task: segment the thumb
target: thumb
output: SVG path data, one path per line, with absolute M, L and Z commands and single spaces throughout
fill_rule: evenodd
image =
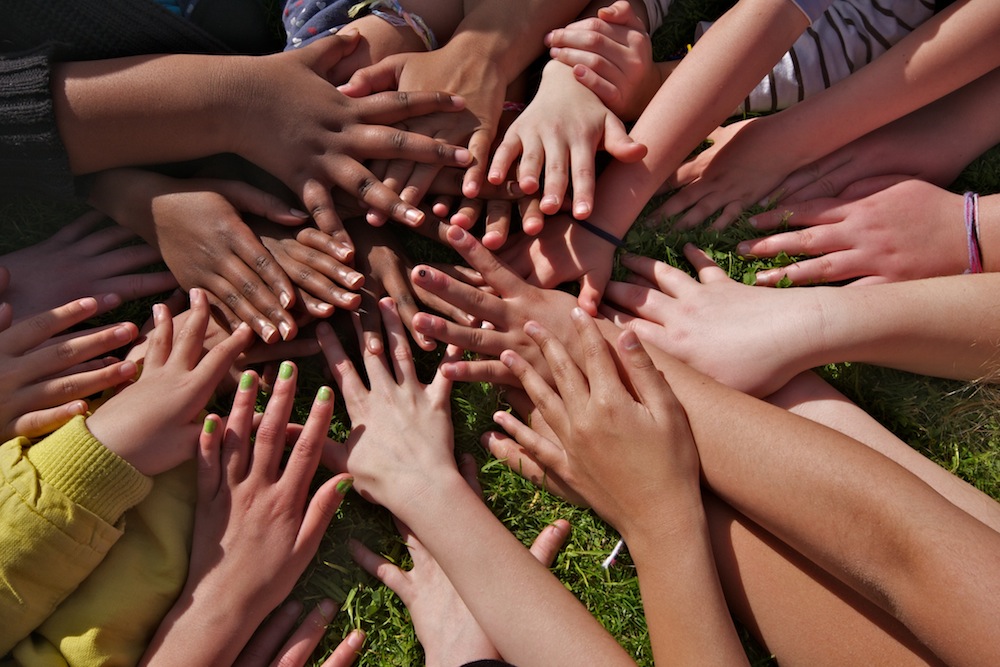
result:
M 618 161 L 628 163 L 635 162 L 642 159 L 647 154 L 647 147 L 643 144 L 637 142 L 629 136 L 621 120 L 614 113 L 607 113 L 605 120 L 604 149 Z
M 355 30 L 348 30 L 343 32 L 320 39 L 294 52 L 302 58 L 303 62 L 319 75 L 328 78 L 329 73 L 341 59 L 352 53 L 360 42 L 360 34 Z
M 355 72 L 346 83 L 337 87 L 340 92 L 351 97 L 363 97 L 374 93 L 398 89 L 400 69 L 395 66 L 393 60 L 387 59 Z

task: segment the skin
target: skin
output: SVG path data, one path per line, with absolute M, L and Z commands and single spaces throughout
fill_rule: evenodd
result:
M 197 178 L 176 179 L 138 169 L 119 169 L 104 172 L 98 176 L 89 200 L 122 225 L 138 234 L 160 253 L 183 289 L 202 288 L 207 292 L 213 307 L 233 328 L 246 321 L 264 341 L 270 343 L 293 338 L 297 332 L 297 325 L 289 309 L 295 301 L 296 291 L 293 282 L 258 237 L 244 222 L 244 215 L 253 214 L 286 226 L 298 226 L 306 222 L 305 214 L 291 208 L 277 197 L 241 181 Z
M 95 211 L 81 216 L 41 243 L 0 256 L 0 265 L 10 274 L 10 283 L 4 295 L 18 319 L 48 310 L 82 297 L 101 294 L 117 294 L 124 302 L 168 291 L 176 287 L 176 282 L 168 272 L 138 272 L 161 260 L 155 249 L 144 244 L 121 247 L 124 243 L 135 240 L 134 234 L 116 227 L 97 229 L 104 217 Z M 39 272 L 46 266 L 59 266 L 59 280 L 39 279 Z M 99 313 L 109 304 L 100 303 Z
M 336 612 L 336 606 L 331 600 L 325 599 L 318 604 L 296 628 L 296 624 L 302 611 L 302 604 L 296 601 L 289 601 L 279 607 L 257 630 L 234 664 L 238 667 L 254 667 L 275 664 L 291 667 L 301 667 L 308 664 L 314 650 L 326 633 L 327 627 Z M 360 630 L 353 630 L 322 663 L 320 667 L 348 667 L 354 663 L 362 650 L 365 634 Z
M 258 380 L 254 373 L 247 373 L 234 399 L 233 409 L 224 426 L 215 414 L 206 418 L 198 444 L 198 497 L 190 568 L 184 589 L 157 631 L 141 664 L 231 664 L 267 615 L 287 595 L 316 552 L 323 535 L 350 484 L 348 475 L 339 475 L 325 481 L 309 499 L 309 484 L 317 470 L 333 410 L 332 391 L 321 387 L 303 429 L 294 431 L 292 452 L 286 464 L 282 466 L 295 387 L 295 367 L 286 361 L 258 427 L 253 426 Z M 209 624 L 217 630 L 211 636 L 197 630 Z M 257 432 L 252 446 L 250 435 Z
M 325 76 L 357 45 L 358 34 L 349 30 L 301 49 L 262 57 L 178 55 L 152 56 L 60 64 L 53 73 L 53 99 L 58 127 L 74 173 L 84 174 L 127 165 L 174 162 L 223 153 L 238 154 L 278 178 L 296 195 L 323 231 L 335 234 L 346 252 L 351 248 L 332 203 L 330 187 L 337 187 L 401 223 L 419 224 L 424 215 L 383 186 L 361 163 L 373 158 L 403 158 L 449 166 L 468 166 L 469 151 L 390 127 L 395 123 L 432 112 L 454 112 L 463 109 L 464 101 L 442 93 L 383 94 L 353 100 L 338 92 Z
M 429 386 L 418 381 L 404 331 L 391 301 L 382 300 L 383 316 L 388 332 L 388 358 L 361 350 L 371 390 L 366 387 L 332 331 L 321 326 L 318 332 L 334 376 L 346 400 L 352 424 L 351 436 L 343 446 L 333 445 L 326 454 L 327 465 L 336 469 L 345 464 L 362 496 L 384 506 L 420 536 L 420 541 L 434 558 L 500 654 L 517 664 L 579 664 L 581 660 L 596 660 L 602 664 L 631 664 L 630 659 L 578 601 L 496 520 L 459 473 L 454 461 L 453 431 L 450 421 L 450 382 L 438 374 Z M 451 350 L 446 358 L 454 359 L 458 350 Z
M 837 579 L 824 589 L 842 600 L 857 596 L 867 607 L 859 626 L 867 628 L 861 654 L 896 655 L 900 662 L 937 658 L 948 664 L 980 664 L 996 651 L 996 638 L 988 612 L 999 581 L 995 578 L 1000 506 L 988 500 L 981 505 L 946 498 L 896 462 L 840 433 L 720 385 L 656 348 L 647 348 L 651 360 L 668 381 L 685 412 L 698 449 L 703 485 L 730 507 Z M 503 298 L 480 298 L 473 308 L 470 294 L 423 266 L 425 286 L 493 323 L 496 328 L 486 332 L 429 320 L 421 328 L 442 338 L 489 355 L 513 348 L 537 369 L 547 368 L 522 326 L 534 318 L 561 341 L 568 342 L 570 353 L 577 361 L 586 357 L 585 347 L 575 344 L 566 316 L 574 300 L 569 294 L 543 291 L 526 284 L 458 229 L 449 234 L 454 245 Z M 811 624 L 771 625 L 764 615 L 754 617 L 770 645 L 780 646 L 779 659 L 808 664 L 820 640 L 825 657 L 836 664 L 849 650 L 822 633 L 801 635 Z M 450 363 L 443 371 L 455 379 L 511 379 L 510 370 L 499 361 Z M 804 589 L 783 589 L 768 604 L 789 609 L 787 617 L 813 618 L 808 584 Z M 605 320 L 597 323 L 606 342 L 616 341 L 621 331 Z M 854 602 L 836 612 L 859 620 Z M 748 585 L 736 595 L 760 594 L 763 589 Z M 936 475 L 962 484 L 939 468 Z M 815 618 L 831 619 L 823 607 Z M 967 623 L 984 624 L 982 628 L 969 630 Z M 877 530 L 859 530 L 858 526 L 874 526 Z M 926 605 L 931 595 L 937 604 Z
M 117 295 L 105 295 L 99 298 L 87 297 L 30 317 L 12 326 L 13 312 L 9 304 L 0 303 L 0 353 L 3 357 L 0 391 L 3 395 L 0 421 L 4 441 L 17 436 L 36 437 L 55 430 L 75 416 L 85 414 L 89 408 L 86 398 L 134 378 L 137 371 L 135 363 L 103 356 L 132 341 L 138 333 L 134 324 L 122 323 L 69 334 L 57 339 L 59 334 L 97 314 L 101 301 L 107 310 L 121 303 Z
M 194 457 L 199 427 L 197 417 L 236 358 L 249 345 L 252 334 L 245 325 L 202 356 L 203 342 L 210 317 L 207 297 L 201 290 L 191 290 L 191 315 L 176 331 L 168 309 L 160 303 L 154 306 L 154 328 L 149 337 L 140 380 L 126 387 L 110 401 L 86 418 L 87 427 L 95 437 L 145 475 L 153 476 L 171 469 Z M 156 405 L 155 414 L 149 414 L 152 405 Z
M 413 561 L 413 567 L 406 572 L 383 557 L 373 552 L 359 542 L 351 541 L 351 555 L 367 572 L 381 581 L 399 595 L 410 613 L 418 637 L 424 650 L 427 667 L 442 667 L 465 664 L 477 660 L 502 658 L 490 641 L 435 560 L 406 524 L 396 523 Z M 547 527 L 536 537 L 529 550 L 546 568 L 550 566 L 569 534 L 569 524 L 560 519 Z M 476 478 L 477 464 L 471 455 L 465 454 L 460 458 L 459 469 L 468 484 L 481 496 L 482 490 Z

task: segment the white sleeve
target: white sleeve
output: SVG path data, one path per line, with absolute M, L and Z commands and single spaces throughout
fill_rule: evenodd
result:
M 652 34 L 663 24 L 667 11 L 673 0 L 643 0 L 644 4 L 646 8 L 649 21 L 649 34 Z
M 803 12 L 809 21 L 810 25 L 820 18 L 828 7 L 832 4 L 833 0 L 790 0 L 794 4 Z

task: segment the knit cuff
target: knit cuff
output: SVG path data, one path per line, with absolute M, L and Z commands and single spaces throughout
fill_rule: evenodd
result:
M 18 56 L 0 58 L 0 78 L 5 82 L 0 88 L 0 106 L 5 120 L 0 125 L 0 173 L 4 178 L 3 191 L 44 194 L 62 199 L 74 199 L 74 186 L 68 156 L 58 132 L 51 92 L 51 63 L 48 51 L 44 49 Z
M 113 526 L 117 524 L 124 512 L 139 503 L 152 490 L 153 480 L 138 471 L 126 461 L 100 443 L 88 430 L 83 416 L 78 416 L 48 437 L 28 449 L 26 455 L 36 469 L 42 481 L 58 489 L 72 501 L 86 508 Z

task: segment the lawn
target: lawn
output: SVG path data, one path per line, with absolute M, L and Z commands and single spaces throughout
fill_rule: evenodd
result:
M 608 571 L 600 565 L 618 540 L 617 534 L 589 512 L 576 508 L 530 484 L 487 455 L 478 444 L 479 435 L 493 426 L 490 415 L 503 405 L 500 394 L 488 385 L 457 386 L 453 404 L 457 449 L 474 453 L 480 464 L 486 503 L 513 533 L 527 544 L 552 519 L 567 518 L 573 526 L 572 536 L 551 569 L 642 665 L 653 664 L 635 572 L 625 551 Z M 998 427 L 992 388 L 927 378 L 852 363 L 821 369 L 828 379 L 913 447 L 995 498 L 1000 498 L 1000 462 L 997 455 Z M 317 555 L 293 594 L 308 603 L 329 596 L 343 605 L 317 655 L 317 660 L 354 626 L 363 629 L 369 637 L 360 665 L 406 665 L 422 663 L 422 655 L 404 607 L 394 594 L 355 566 L 346 552 L 347 538 L 355 537 L 399 564 L 407 564 L 406 550 L 396 534 L 388 514 L 352 493 L 342 506 Z M 733 278 L 740 279 L 757 267 L 735 255 L 735 244 L 753 234 L 747 226 L 739 224 L 721 234 L 701 229 L 681 234 L 639 226 L 627 237 L 628 250 L 658 257 L 687 269 L 678 249 L 689 240 L 711 251 Z M 42 202 L 22 201 L 5 203 L 0 209 L 8 233 L 0 241 L 0 252 L 40 240 L 58 224 L 70 219 L 71 211 Z M 721 0 L 676 0 L 669 21 L 657 35 L 657 53 L 661 56 L 681 50 L 690 38 L 695 20 L 715 16 L 732 2 Z M 1000 150 L 995 149 L 966 169 L 955 190 L 974 189 L 984 194 L 1000 191 Z M 300 396 L 311 397 L 324 378 L 320 361 L 301 360 Z M 145 319 L 148 302 L 113 313 L 113 318 Z M 332 427 L 332 437 L 343 438 L 349 427 L 341 405 Z M 749 638 L 746 644 L 755 664 L 770 664 L 770 657 Z M 428 371 L 435 365 L 436 355 L 427 355 L 420 361 Z M 298 407 L 302 419 L 309 405 L 305 397 Z M 225 411 L 224 399 L 215 408 Z

